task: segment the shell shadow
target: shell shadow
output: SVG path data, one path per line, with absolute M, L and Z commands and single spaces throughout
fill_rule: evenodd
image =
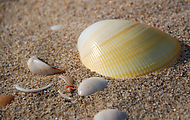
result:
M 187 44 L 181 41 L 180 42 L 182 49 L 182 54 L 177 63 L 176 64 L 176 65 L 180 65 L 185 64 L 188 62 L 189 62 L 190 58 L 190 46 Z

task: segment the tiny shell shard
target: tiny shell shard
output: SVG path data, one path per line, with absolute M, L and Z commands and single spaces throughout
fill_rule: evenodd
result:
M 106 88 L 108 84 L 108 83 L 104 78 L 96 77 L 91 77 L 93 78 L 88 78 L 83 80 L 80 84 L 78 88 L 78 94 L 81 96 L 87 96 L 94 93 L 98 91 L 101 91 L 105 89 L 103 88 Z
M 128 118 L 126 117 L 128 117 L 126 113 L 118 110 L 119 109 L 105 109 L 107 110 L 103 110 L 99 112 L 99 113 L 94 116 L 94 120 L 124 120 Z
M 58 30 L 62 28 L 62 24 L 57 25 L 51 26 L 51 30 Z
M 73 85 L 73 81 L 72 77 L 62 75 L 58 77 L 62 79 L 69 85 Z
M 82 32 L 78 40 L 77 45 L 81 60 L 84 65 L 88 68 L 102 75 L 107 76 L 118 79 L 132 78 L 147 74 L 154 71 L 162 69 L 176 62 L 181 54 L 181 47 L 179 41 L 175 39 L 167 34 L 157 29 L 144 24 L 129 21 L 125 20 L 104 20 L 98 22 L 91 25 Z
M 63 81 L 64 79 L 64 81 L 67 85 L 66 86 L 66 90 L 68 93 L 73 92 L 74 88 L 73 84 L 73 80 L 72 77 L 61 75 L 58 77 L 61 78 Z
M 65 72 L 65 71 L 54 67 L 50 66 L 37 58 L 38 57 L 34 56 L 30 58 L 27 63 L 29 69 L 32 73 L 36 74 L 45 75 L 49 75 L 61 73 Z
M 12 95 L 1 95 L 0 98 L 0 107 L 2 107 L 6 106 L 6 105 L 11 103 L 12 100 L 14 100 L 14 96 Z

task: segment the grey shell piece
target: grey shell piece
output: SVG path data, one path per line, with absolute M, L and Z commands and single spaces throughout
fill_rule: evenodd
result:
M 104 78 L 98 77 L 93 77 L 85 79 L 80 83 L 80 84 L 78 88 L 78 94 L 81 96 L 87 96 L 94 93 L 98 91 L 101 91 L 105 89 L 103 88 L 106 88 L 108 84 L 108 80 L 107 82 Z
M 103 110 L 98 113 L 94 116 L 94 120 L 124 120 L 128 118 L 127 114 L 126 113 L 121 111 L 117 109 L 106 109 L 104 110 Z
M 51 66 L 42 61 L 35 56 L 34 56 L 30 58 L 27 63 L 29 70 L 34 74 L 46 75 L 50 75 L 58 73 L 62 73 L 65 71 Z

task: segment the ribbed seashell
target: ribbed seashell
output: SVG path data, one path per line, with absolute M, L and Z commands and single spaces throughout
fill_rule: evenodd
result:
M 167 34 L 157 29 L 144 24 L 129 21 L 125 20 L 104 20 L 91 25 L 85 29 L 81 34 L 78 40 L 78 44 L 77 45 L 81 60 L 84 65 L 88 68 L 102 75 L 107 76 L 114 78 L 118 78 L 122 79 L 127 78 L 131 78 L 139 76 L 144 75 L 151 72 L 162 69 L 167 66 L 172 64 L 177 61 L 181 53 L 181 47 L 178 41 Z
M 98 113 L 94 116 L 94 120 L 124 120 L 128 118 L 126 117 L 128 117 L 126 113 L 121 111 L 117 109 L 105 109 L 107 110 L 103 110 Z
M 2 107 L 6 106 L 6 105 L 11 103 L 12 100 L 14 100 L 14 96 L 9 94 L 10 95 L 1 95 L 0 98 L 0 107 Z
M 46 75 L 50 75 L 60 73 L 66 72 L 64 71 L 66 70 L 62 70 L 51 66 L 40 60 L 35 56 L 34 56 L 30 58 L 27 63 L 28 67 L 31 72 L 35 74 Z
M 78 88 L 78 94 L 81 96 L 87 96 L 94 93 L 98 91 L 101 91 L 105 89 L 103 88 L 106 88 L 108 84 L 108 83 L 104 78 L 98 77 L 92 77 L 90 78 L 84 79 L 80 84 Z

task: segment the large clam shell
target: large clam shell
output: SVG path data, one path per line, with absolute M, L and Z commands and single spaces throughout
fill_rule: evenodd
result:
M 104 20 L 91 25 L 85 29 L 81 34 L 78 40 L 78 44 L 77 45 L 81 60 L 84 65 L 88 68 L 102 75 L 107 76 L 114 78 L 121 78 L 119 79 L 127 78 L 131 78 L 143 75 L 163 68 L 168 65 L 170 65 L 175 62 L 179 58 L 181 51 L 181 47 L 178 41 L 167 34 L 157 29 L 144 24 L 129 21 L 125 20 Z

